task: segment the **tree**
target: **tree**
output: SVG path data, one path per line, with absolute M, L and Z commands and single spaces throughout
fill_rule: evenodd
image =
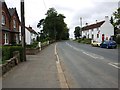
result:
M 46 18 L 45 19 L 41 19 L 38 24 L 37 27 L 39 28 L 42 24 L 43 26 L 43 33 L 45 37 L 45 38 L 49 38 L 48 37 L 53 40 L 53 39 L 56 40 L 60 40 L 64 38 L 62 37 L 66 38 L 69 38 L 68 34 L 69 35 L 68 31 L 69 33 L 68 27 L 67 29 L 67 25 L 64 21 L 65 16 L 62 14 L 58 14 L 56 10 L 54 8 L 50 8 L 45 15 L 46 15 Z M 64 35 L 66 36 L 63 36 Z
M 80 27 L 78 26 L 76 27 L 75 28 L 74 35 L 76 39 L 80 38 L 81 34 L 80 31 Z
M 113 14 L 113 18 L 112 16 L 110 21 L 111 23 L 114 27 L 114 31 L 115 35 L 119 32 L 117 32 L 118 30 L 118 26 L 120 23 L 120 16 L 119 11 L 120 13 L 120 8 L 118 8 L 117 11 L 116 10 Z
M 41 19 L 37 25 L 37 28 L 41 28 L 41 27 L 44 23 L 44 19 Z

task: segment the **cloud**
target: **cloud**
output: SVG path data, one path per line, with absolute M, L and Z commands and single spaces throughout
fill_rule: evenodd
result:
M 102 21 L 100 20 L 104 20 L 104 18 L 106 15 L 111 16 L 113 12 L 117 9 L 119 0 L 25 0 L 25 19 L 27 27 L 29 25 L 31 25 L 35 30 L 39 31 L 36 27 L 36 26 L 40 19 L 45 18 L 45 14 L 49 8 L 54 7 L 57 11 L 57 12 L 65 15 L 66 16 L 65 21 L 67 24 L 68 28 L 70 28 L 70 32 L 72 38 L 73 36 L 74 29 L 76 26 L 80 26 L 80 17 L 82 17 L 83 23 L 84 25 L 87 21 L 90 24 L 95 22 L 95 20 Z M 19 18 L 20 16 L 20 0 L 5 0 L 8 6 L 8 8 L 11 7 L 16 7 L 18 12 Z

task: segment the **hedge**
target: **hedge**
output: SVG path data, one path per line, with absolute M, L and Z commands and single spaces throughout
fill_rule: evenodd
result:
M 26 48 L 37 48 L 38 46 L 38 42 L 34 42 L 34 43 L 30 45 L 26 45 Z
M 2 60 L 3 64 L 6 60 L 8 60 L 13 57 L 13 52 L 15 51 L 19 51 L 20 55 L 20 61 L 24 60 L 23 59 L 23 56 L 22 51 L 23 53 L 23 48 L 20 46 L 2 46 Z
M 79 43 L 90 44 L 91 44 L 91 39 L 83 38 L 82 38 L 75 40 Z

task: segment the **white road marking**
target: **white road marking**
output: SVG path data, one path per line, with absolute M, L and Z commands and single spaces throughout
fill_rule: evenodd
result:
M 73 46 L 66 42 L 66 44 L 75 50 L 81 52 L 86 55 L 91 57 L 95 59 L 104 59 L 104 57 L 90 52 L 84 51 L 86 50 L 79 49 Z
M 56 48 L 57 44 L 55 44 L 55 55 L 57 55 L 57 51 Z
M 65 88 L 69 89 L 69 87 L 66 79 L 63 71 L 61 66 L 59 57 L 57 51 L 57 46 L 56 48 L 57 44 L 55 44 L 55 54 L 57 58 L 56 64 L 58 72 L 58 76 L 61 87 L 61 88 Z
M 116 65 L 118 65 L 118 63 L 107 63 L 110 65 L 118 69 L 120 69 L 120 67 Z

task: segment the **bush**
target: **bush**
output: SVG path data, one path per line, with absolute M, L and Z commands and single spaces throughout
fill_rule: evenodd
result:
M 81 39 L 77 39 L 77 42 L 87 44 L 91 44 L 91 39 L 83 38 L 79 38 Z
M 4 61 L 8 60 L 13 57 L 13 52 L 15 51 L 19 51 L 20 55 L 20 61 L 24 60 L 23 59 L 23 56 L 22 51 L 23 53 L 23 48 L 20 46 L 2 46 L 2 62 L 6 62 Z
M 119 34 L 116 38 L 117 45 L 118 44 L 120 44 L 120 36 Z
M 38 46 L 38 42 L 34 42 L 34 43 L 30 45 L 26 45 L 27 48 L 37 48 Z

